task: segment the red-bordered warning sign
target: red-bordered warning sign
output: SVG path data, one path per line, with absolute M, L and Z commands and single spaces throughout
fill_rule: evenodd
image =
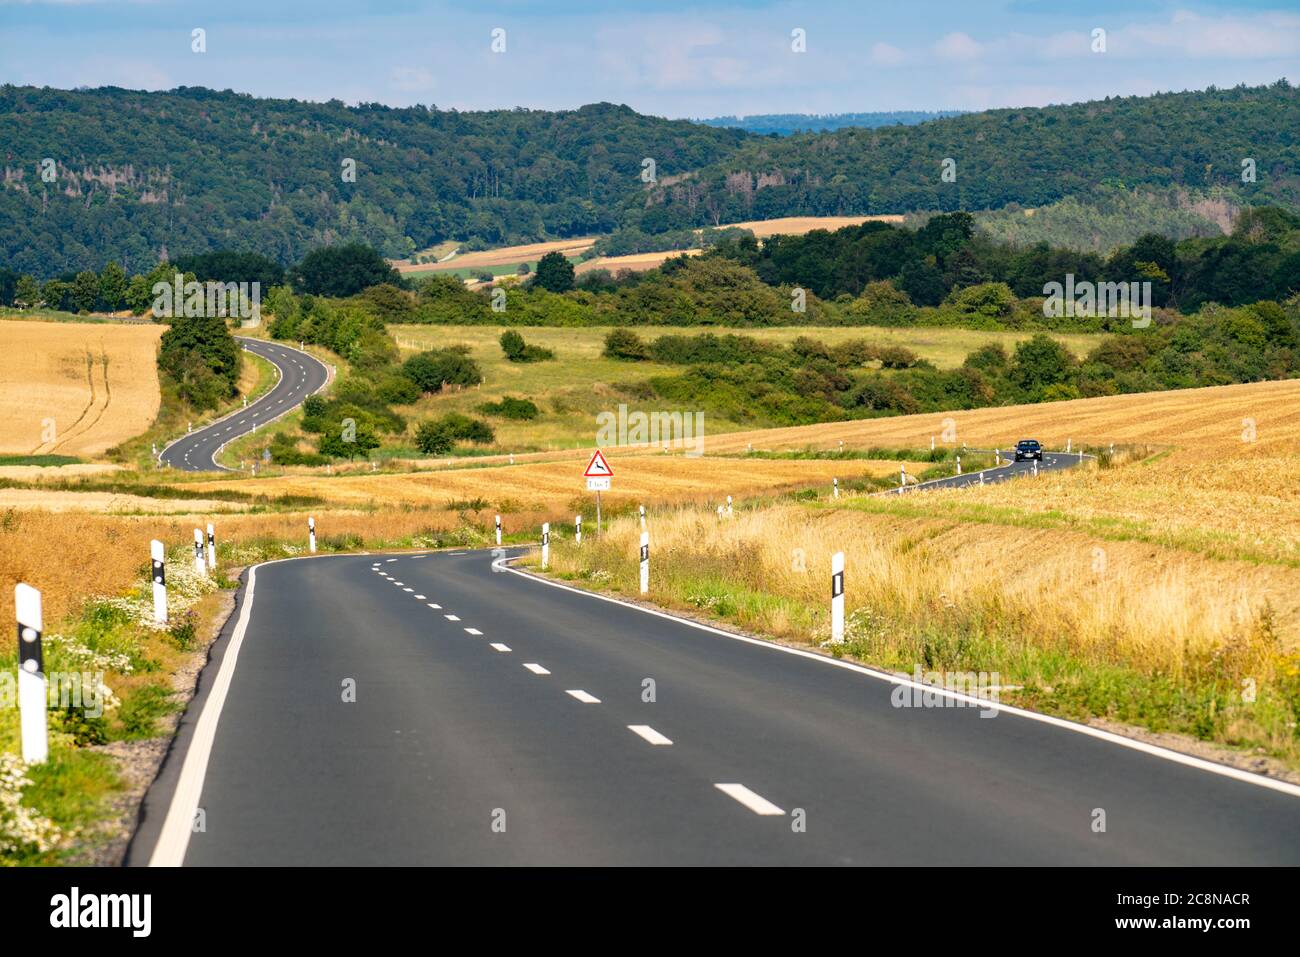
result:
M 613 472 L 602 452 L 598 449 L 594 453 L 584 473 L 585 477 L 591 478 L 612 477 Z

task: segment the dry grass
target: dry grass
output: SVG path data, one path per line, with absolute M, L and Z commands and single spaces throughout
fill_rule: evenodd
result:
M 0 420 L 7 425 L 0 437 L 1 453 L 96 455 L 147 430 L 157 414 L 160 400 L 155 358 L 162 327 L 150 324 L 72 323 L 5 321 L 0 322 Z
M 278 540 L 305 550 L 307 512 L 269 515 L 113 516 L 36 511 L 0 511 L 0 620 L 13 622 L 13 588 L 20 581 L 41 589 L 46 623 L 51 628 L 90 597 L 117 595 L 147 574 L 150 539 L 157 538 L 172 548 L 192 543 L 193 529 L 213 520 L 224 565 L 242 561 L 237 550 L 242 545 Z M 423 532 L 455 530 L 463 521 L 458 513 L 441 510 L 390 509 L 363 513 L 313 511 L 321 543 L 335 536 L 354 536 L 363 543 L 395 542 Z M 539 515 L 525 512 L 507 516 L 507 529 L 536 528 L 544 519 Z M 11 628 L 0 639 L 0 647 L 10 647 L 14 639 Z M 492 516 L 482 515 L 477 519 L 487 524 Z M 53 556 L 68 556 L 69 560 L 56 560 Z

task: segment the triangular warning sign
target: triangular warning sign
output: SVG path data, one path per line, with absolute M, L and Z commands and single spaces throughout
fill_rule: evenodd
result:
M 613 473 L 611 468 L 599 448 L 594 453 L 584 473 L 584 477 L 611 477 Z

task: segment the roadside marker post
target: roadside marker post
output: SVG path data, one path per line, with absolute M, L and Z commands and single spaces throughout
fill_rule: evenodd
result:
M 984 471 L 980 471 L 979 476 L 980 480 L 980 484 L 982 487 L 985 483 L 985 475 Z
M 833 553 L 831 565 L 832 592 L 831 603 L 831 642 L 838 644 L 844 642 L 844 574 L 845 558 L 843 552 Z
M 500 546 L 502 542 L 502 532 L 501 517 L 498 513 L 495 517 L 495 541 L 497 546 Z
M 194 551 L 195 571 L 197 575 L 202 576 L 206 575 L 207 568 L 204 553 L 204 537 L 202 531 L 198 528 L 194 528 Z
M 644 595 L 648 593 L 649 576 L 649 540 L 648 531 L 642 531 L 640 539 L 640 593 Z
M 543 523 L 542 528 L 541 565 L 543 570 L 547 569 L 549 562 L 549 523 Z
M 639 505 L 639 512 L 640 524 L 643 534 L 647 529 L 646 521 L 645 509 L 644 505 Z
M 214 527 L 212 523 L 207 523 L 207 563 L 209 570 L 215 570 L 216 564 Z
M 935 437 L 932 435 L 930 438 L 930 450 L 932 453 L 935 449 Z
M 1067 440 L 1067 444 L 1066 451 L 1068 455 L 1072 450 L 1072 437 Z
M 900 465 L 900 488 L 905 487 L 906 485 L 907 477 L 905 469 L 905 466 Z
M 47 701 L 46 678 L 43 669 L 42 638 L 42 611 L 40 590 L 20 582 L 15 588 L 15 603 L 18 632 L 18 691 L 20 714 L 22 757 L 28 764 L 43 763 L 48 757 Z
M 724 507 L 721 505 L 717 505 L 717 517 L 720 523 L 724 518 Z
M 1034 458 L 1032 468 L 1032 473 L 1035 478 L 1038 474 L 1038 460 Z
M 995 466 L 1000 468 L 1001 464 L 1000 453 L 1000 449 L 995 449 Z
M 962 472 L 961 457 L 959 455 L 955 457 L 956 461 L 956 474 L 961 476 Z
M 728 495 L 726 502 L 726 513 L 729 518 L 733 513 L 733 500 L 731 495 Z
M 575 544 L 580 546 L 582 538 L 582 517 L 580 514 L 575 516 Z
M 153 587 L 154 621 L 159 624 L 165 624 L 167 620 L 167 601 L 165 577 L 165 551 L 163 543 L 158 540 L 151 540 L 151 568 Z
M 309 529 L 309 550 L 312 554 L 316 552 L 316 534 L 314 517 L 309 517 L 308 525 Z
M 833 498 L 838 499 L 839 495 L 838 479 L 833 477 Z

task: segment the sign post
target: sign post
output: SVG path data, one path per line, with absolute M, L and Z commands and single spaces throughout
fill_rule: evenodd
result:
M 587 483 L 588 490 L 596 492 L 597 534 L 601 535 L 601 491 L 610 489 L 613 472 L 602 452 L 598 448 L 593 454 L 584 473 Z

